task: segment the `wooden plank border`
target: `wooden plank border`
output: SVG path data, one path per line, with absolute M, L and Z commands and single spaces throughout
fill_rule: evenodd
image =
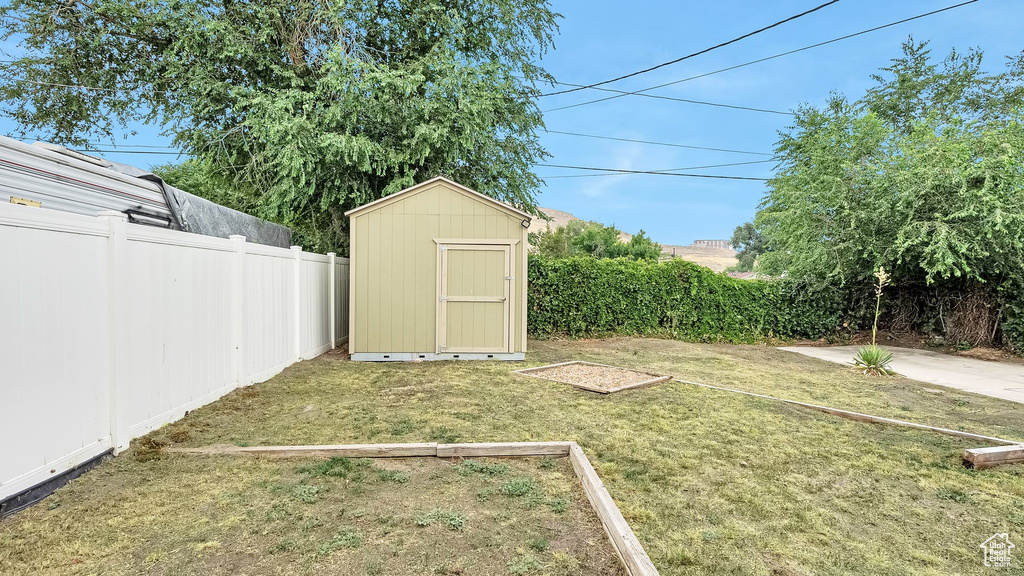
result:
M 1024 444 L 1013 446 L 999 446 L 965 450 L 963 457 L 965 465 L 977 469 L 984 469 L 1006 464 L 1024 463 Z
M 905 421 L 823 406 L 814 404 L 779 398 L 767 395 L 673 378 L 673 381 L 710 389 L 745 395 L 812 409 L 852 420 L 864 422 L 894 425 L 930 431 L 958 437 L 981 441 L 1009 445 L 1020 445 L 1022 442 L 956 430 L 931 426 Z
M 584 361 L 569 361 L 559 363 L 513 371 L 514 373 L 568 385 L 584 390 L 602 394 L 608 394 L 625 390 L 647 387 L 654 384 L 671 380 L 671 376 L 658 374 L 646 371 Z M 643 381 L 611 388 L 603 388 L 582 384 L 562 381 L 535 374 L 537 372 L 568 365 L 585 365 L 629 371 L 654 377 Z
M 437 456 L 437 443 L 406 443 L 401 444 L 308 445 L 290 446 L 265 446 L 243 447 L 223 445 L 198 448 L 181 448 L 173 447 L 165 449 L 170 452 L 194 454 L 225 455 L 244 454 L 266 456 L 292 457 L 311 456 L 326 456 L 360 458 L 391 458 Z
M 650 558 L 628 524 L 582 449 L 576 442 L 519 442 L 440 444 L 430 443 L 275 446 L 240 447 L 223 445 L 194 448 L 166 448 L 168 452 L 217 456 L 226 455 L 248 455 L 286 457 L 321 456 L 380 458 L 418 457 L 464 458 L 485 457 L 530 457 L 543 456 L 568 457 L 581 486 L 621 562 L 630 576 L 658 576 L 658 572 Z

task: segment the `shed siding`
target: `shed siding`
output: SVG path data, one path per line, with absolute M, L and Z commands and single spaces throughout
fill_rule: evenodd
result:
M 434 352 L 436 347 L 437 281 L 437 238 L 506 239 L 518 239 L 519 243 L 513 247 L 512 269 L 516 284 L 512 315 L 513 333 L 512 348 L 515 353 L 525 351 L 525 286 L 524 282 L 526 233 L 519 218 L 459 191 L 442 181 L 372 210 L 354 215 L 351 222 L 353 279 L 354 328 L 350 343 L 352 353 L 413 353 Z

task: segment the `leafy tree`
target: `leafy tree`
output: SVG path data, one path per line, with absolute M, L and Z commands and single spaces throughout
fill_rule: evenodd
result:
M 431 2 L 412 0 L 357 0 L 337 3 L 320 0 L 269 0 L 258 2 L 203 0 L 74 0 L 11 0 L 0 8 L 0 41 L 18 40 L 25 55 L 0 65 L 0 94 L 4 114 L 17 122 L 23 133 L 75 146 L 96 139 L 111 141 L 124 126 L 136 122 L 158 123 L 187 154 L 201 162 L 204 174 L 234 183 L 264 215 L 306 231 L 318 250 L 345 248 L 346 210 L 442 173 L 491 196 L 534 212 L 538 179 L 531 171 L 532 163 L 547 156 L 534 133 L 543 121 L 535 102 L 539 84 L 551 79 L 536 63 L 551 45 L 558 16 L 545 0 L 450 0 Z
M 661 255 L 661 246 L 646 236 L 645 231 L 641 229 L 637 234 L 632 236 L 628 242 L 624 243 L 620 241 L 613 244 L 610 251 L 611 257 L 624 257 L 636 260 L 645 260 L 658 261 Z
M 530 242 L 536 249 L 537 253 L 550 258 L 567 258 L 575 256 L 589 256 L 599 258 L 628 258 L 638 260 L 652 260 L 657 261 L 661 253 L 660 245 L 652 241 L 642 230 L 625 243 L 620 240 L 620 231 L 612 226 L 606 226 L 596 222 L 586 222 L 572 219 L 566 226 L 531 234 Z
M 576 254 L 573 242 L 580 234 L 587 223 L 579 220 L 571 220 L 564 226 L 560 226 L 552 230 L 550 229 L 530 234 L 529 241 L 536 249 L 537 253 L 553 258 L 568 258 Z
M 620 231 L 612 226 L 607 226 L 594 222 L 588 222 L 577 236 L 572 240 L 575 254 L 593 256 L 599 258 L 613 258 L 618 256 L 615 245 L 620 242 L 619 237 Z
M 782 134 L 776 150 L 782 166 L 771 182 L 754 223 L 772 250 L 761 255 L 757 267 L 771 275 L 784 274 L 821 285 L 851 289 L 869 285 L 873 271 L 884 265 L 897 289 L 956 295 L 982 294 L 992 312 L 983 322 L 964 317 L 957 328 L 940 318 L 950 333 L 977 323 L 981 333 L 988 333 L 995 314 L 994 293 L 1024 269 L 1024 56 L 1008 59 L 1006 72 L 989 76 L 981 70 L 982 54 L 976 50 L 963 55 L 954 51 L 940 65 L 932 63 L 925 43 L 906 42 L 902 55 L 875 77 L 878 84 L 856 103 L 835 94 L 824 109 L 807 106 L 798 109 L 793 127 Z
M 731 239 L 731 244 L 737 251 L 738 264 L 730 268 L 731 271 L 744 272 L 752 271 L 758 256 L 766 250 L 765 241 L 761 233 L 750 221 L 740 226 L 737 226 Z

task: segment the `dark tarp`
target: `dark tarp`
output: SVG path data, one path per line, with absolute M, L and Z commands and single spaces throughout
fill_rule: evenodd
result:
M 291 229 L 215 203 L 167 184 L 159 176 L 129 165 L 109 161 L 110 169 L 121 173 L 153 182 L 161 187 L 178 228 L 187 232 L 223 238 L 238 234 L 245 236 L 248 242 L 286 248 L 290 247 L 292 233 Z

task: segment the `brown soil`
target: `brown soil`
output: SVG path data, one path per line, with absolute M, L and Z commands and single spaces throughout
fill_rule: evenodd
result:
M 612 391 L 658 378 L 661 375 L 638 371 L 587 363 L 566 364 L 529 372 L 530 375 L 585 388 L 594 388 L 606 391 Z

